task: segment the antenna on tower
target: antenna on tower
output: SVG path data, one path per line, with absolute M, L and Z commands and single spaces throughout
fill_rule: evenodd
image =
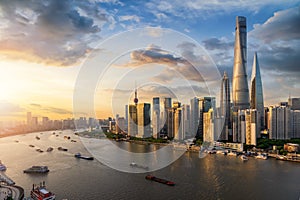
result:
M 135 82 L 135 95 L 134 102 L 136 106 L 138 103 L 137 91 L 136 80 Z

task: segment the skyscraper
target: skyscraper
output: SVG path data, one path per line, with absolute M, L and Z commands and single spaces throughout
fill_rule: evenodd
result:
M 32 117 L 31 112 L 27 112 L 27 126 L 31 126 L 32 121 Z
M 164 100 L 164 104 L 163 121 L 164 126 L 163 129 L 163 133 L 166 137 L 167 134 L 168 136 L 172 135 L 173 130 L 173 126 L 172 105 L 172 99 L 170 98 L 165 98 Z
M 137 106 L 135 105 L 129 105 L 129 109 L 128 110 L 129 114 L 128 121 L 128 135 L 131 136 L 135 137 L 137 134 L 137 120 L 138 122 L 137 115 Z
M 160 136 L 160 128 L 161 130 L 160 123 L 160 101 L 159 97 L 154 97 L 153 100 L 153 105 L 152 120 L 153 136 L 155 138 L 159 138 Z
M 182 119 L 183 129 L 183 133 L 185 137 L 185 139 L 193 137 L 192 136 L 190 130 L 190 105 L 186 105 L 186 104 L 182 106 L 183 117 Z
M 248 86 L 246 69 L 247 65 L 247 35 L 246 18 L 241 16 L 237 16 L 236 20 L 235 39 L 234 54 L 233 79 L 232 85 L 233 89 L 233 97 L 234 111 L 237 111 L 239 109 L 245 109 L 249 108 L 250 105 L 249 100 L 249 91 Z
M 137 127 L 138 132 L 137 137 L 143 138 L 147 138 L 151 136 L 151 131 L 150 124 L 151 120 L 150 119 L 151 107 L 150 103 L 138 103 L 136 107 L 137 109 L 137 121 L 138 129 Z
M 204 113 L 209 112 L 209 111 L 212 107 L 214 111 L 216 110 L 215 99 L 215 97 L 204 97 L 199 99 L 199 107 L 198 105 L 199 111 L 199 117 L 198 128 L 196 136 L 198 138 L 202 138 L 203 136 L 203 119 Z
M 265 128 L 264 117 L 264 105 L 263 94 L 262 83 L 261 78 L 259 65 L 257 57 L 257 53 L 255 51 L 252 70 L 251 85 L 250 104 L 251 109 L 255 109 L 257 110 L 257 114 L 256 131 L 257 138 L 260 138 L 260 131 L 264 129 Z
M 225 71 L 222 79 L 221 88 L 220 106 L 221 114 L 220 112 L 221 117 L 224 117 L 224 125 L 222 129 L 221 135 L 219 139 L 222 140 L 228 140 L 229 132 L 232 128 L 231 125 L 231 114 L 230 95 L 230 89 L 229 80 L 226 72 Z
M 199 99 L 196 97 L 194 97 L 194 98 L 190 100 L 191 111 L 190 112 L 191 115 L 190 120 L 190 126 L 191 134 L 189 134 L 193 137 L 196 136 L 198 128 L 199 122 Z
M 173 105 L 173 109 L 172 107 L 173 113 L 173 132 L 172 136 L 173 136 L 175 140 L 183 140 L 184 138 L 184 132 L 183 127 L 184 127 L 182 119 L 183 118 L 182 113 L 183 115 L 182 110 L 181 103 L 179 102 L 174 102 Z

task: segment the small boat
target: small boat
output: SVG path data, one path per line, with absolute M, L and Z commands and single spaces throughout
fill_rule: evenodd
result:
M 39 140 L 40 140 L 40 137 L 36 136 L 36 139 Z
M 58 147 L 58 150 L 61 151 L 68 151 L 68 149 L 62 147 Z
M 255 156 L 256 159 L 260 159 L 267 160 L 268 158 L 269 157 L 265 154 L 257 154 L 259 155 Z
M 49 171 L 48 167 L 46 166 L 33 166 L 25 170 L 22 171 L 25 173 L 48 173 Z
M 1 159 L 0 162 L 0 171 L 5 171 L 7 169 L 5 165 L 1 162 Z
M 248 157 L 244 155 L 241 155 L 240 157 L 242 161 L 247 161 L 248 159 Z
M 145 166 L 137 164 L 133 162 L 129 164 L 131 165 L 129 166 L 139 168 L 146 170 L 150 169 L 149 168 L 148 166 Z
M 36 146 L 30 144 L 29 147 L 33 147 L 32 148 Z
M 226 154 L 229 156 L 237 156 L 237 152 L 232 151 Z
M 278 160 L 287 160 L 287 157 L 282 155 L 277 155 L 276 158 Z
M 40 186 L 35 186 L 33 183 L 32 191 L 31 189 L 30 195 L 33 200 L 55 200 L 55 194 L 51 192 L 46 189 L 45 182 L 41 183 L 40 182 Z
M 37 152 L 43 153 L 44 151 L 40 149 L 36 149 Z
M 88 160 L 94 160 L 94 157 L 90 156 L 83 156 L 79 153 L 76 153 L 74 156 L 74 157 L 83 159 Z
M 157 182 L 168 185 L 169 186 L 173 186 L 176 184 L 174 182 L 159 178 L 156 177 L 151 175 L 147 175 L 145 178 L 145 179 Z
M 50 147 L 45 151 L 50 152 L 54 150 L 52 149 L 54 148 Z

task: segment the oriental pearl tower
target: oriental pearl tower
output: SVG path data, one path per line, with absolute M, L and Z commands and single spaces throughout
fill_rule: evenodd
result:
M 138 102 L 137 91 L 137 87 L 135 90 L 135 95 L 134 102 L 137 107 Z

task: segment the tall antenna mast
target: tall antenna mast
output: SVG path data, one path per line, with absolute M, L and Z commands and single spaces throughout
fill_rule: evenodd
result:
M 136 80 L 135 82 L 135 95 L 134 102 L 136 106 L 138 103 L 137 91 Z

